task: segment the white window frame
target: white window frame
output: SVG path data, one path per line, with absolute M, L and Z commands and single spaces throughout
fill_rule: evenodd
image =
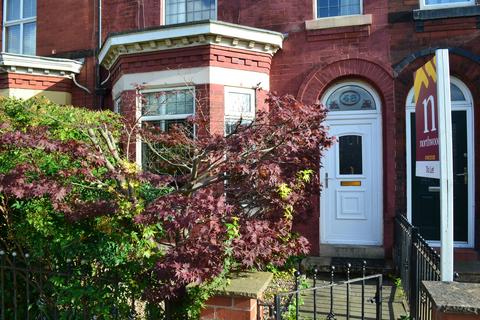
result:
M 255 119 L 256 109 L 256 90 L 251 88 L 229 87 L 225 86 L 224 89 L 224 133 L 226 134 L 226 128 L 227 121 L 239 121 L 240 119 L 249 121 L 253 121 Z M 237 93 L 246 94 L 250 95 L 250 99 L 251 111 L 246 113 L 240 112 L 229 112 L 228 104 L 227 106 L 228 101 L 227 96 L 232 93 Z
M 313 2 L 314 18 L 318 20 L 319 19 L 326 19 L 338 17 L 343 17 L 356 16 L 363 15 L 363 0 L 359 0 L 360 2 L 360 12 L 359 14 L 349 15 L 343 15 L 324 17 L 319 17 L 317 8 L 318 6 L 318 1 L 320 0 L 314 0 Z M 425 0 L 421 0 L 419 1 L 423 1 Z
M 9 21 L 7 21 L 7 17 L 8 9 L 7 7 L 8 1 L 4 0 L 3 11 L 3 28 L 2 33 L 3 31 L 2 44 L 2 52 L 6 52 L 7 46 L 7 27 L 15 26 L 16 25 L 20 25 L 20 54 L 24 55 L 23 45 L 24 29 L 24 25 L 33 22 L 37 23 L 37 14 L 33 17 L 26 18 L 22 18 L 23 16 L 23 4 L 24 0 L 20 0 L 20 19 Z M 36 38 L 36 33 L 35 36 L 35 56 L 37 47 Z M 34 3 L 37 4 L 37 1 Z
M 429 4 L 431 5 L 426 4 L 426 0 L 419 0 L 420 10 L 438 9 L 447 8 L 458 7 L 471 6 L 475 5 L 475 0 L 470 0 L 462 2 L 447 3 L 437 4 Z
M 162 13 L 162 25 L 176 25 L 174 24 L 167 24 L 166 17 L 166 10 L 167 0 L 163 0 L 162 3 L 162 9 L 161 7 Z M 217 20 L 218 18 L 218 0 L 215 0 L 215 10 L 214 17 L 209 20 Z M 187 21 L 183 23 L 188 23 Z
M 114 99 L 114 101 L 113 112 L 118 114 L 122 114 L 121 111 L 122 98 L 120 94 L 119 96 Z
M 138 126 L 141 127 L 143 122 L 155 121 L 168 120 L 183 120 L 187 118 L 196 114 L 196 96 L 195 87 L 189 86 L 184 86 L 182 87 L 177 87 L 161 88 L 149 89 L 141 90 L 138 98 L 137 99 L 137 103 L 136 116 L 138 120 Z M 171 92 L 173 91 L 188 91 L 192 94 L 193 98 L 193 113 L 182 114 L 168 115 L 142 116 L 143 105 L 141 96 L 145 94 L 167 92 Z M 138 137 L 136 145 L 136 159 L 137 165 L 142 166 L 143 162 L 142 141 Z M 194 136 L 195 134 L 195 126 L 194 128 Z

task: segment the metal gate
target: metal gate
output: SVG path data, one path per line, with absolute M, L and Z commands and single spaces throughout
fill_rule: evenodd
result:
M 370 275 L 366 276 L 366 264 L 364 261 L 359 271 L 354 269 L 350 263 L 341 268 L 331 267 L 329 276 L 329 280 L 321 281 L 318 276 L 318 270 L 314 269 L 311 275 L 302 275 L 298 272 L 295 273 L 295 289 L 289 292 L 275 294 L 273 304 L 261 304 L 262 308 L 269 307 L 268 319 L 276 320 L 289 319 L 311 319 L 315 320 L 320 319 L 335 319 L 339 318 L 346 319 L 382 319 L 382 288 L 383 278 L 381 274 Z M 312 286 L 307 288 L 301 288 L 301 278 L 309 276 Z M 345 269 L 346 280 L 340 281 L 335 281 L 335 278 L 340 274 L 337 269 Z M 360 273 L 360 277 L 350 278 L 355 273 Z

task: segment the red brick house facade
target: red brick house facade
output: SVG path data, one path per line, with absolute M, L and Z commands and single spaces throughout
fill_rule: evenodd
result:
M 239 118 L 238 103 L 243 118 L 254 117 L 255 111 L 264 107 L 265 92 L 288 93 L 307 103 L 322 102 L 330 109 L 328 122 L 339 141 L 324 157 L 320 175 L 324 188 L 322 194 L 311 200 L 311 221 L 298 223 L 297 229 L 312 242 L 312 255 L 349 254 L 348 248 L 357 248 L 360 255 L 387 257 L 392 253 L 395 215 L 405 213 L 435 245 L 438 235 L 435 183 L 412 177 L 411 121 L 414 115 L 410 101 L 414 70 L 433 55 L 435 48 L 449 48 L 453 80 L 456 157 L 456 210 L 461 213 L 456 221 L 457 258 L 477 259 L 480 246 L 480 187 L 480 170 L 475 170 L 480 158 L 478 102 L 480 98 L 480 6 L 471 0 L 291 0 L 287 1 L 211 0 L 91 0 L 85 1 L 3 0 L 1 94 L 28 97 L 43 93 L 59 102 L 94 108 L 111 108 L 133 117 L 142 117 L 142 121 L 154 121 L 165 128 L 200 110 L 209 114 L 211 132 L 224 133 L 230 122 Z M 174 106 L 162 106 L 144 115 L 135 96 L 139 89 L 153 106 L 163 97 L 173 98 Z M 138 162 L 147 166 L 146 156 L 139 143 L 135 152 Z

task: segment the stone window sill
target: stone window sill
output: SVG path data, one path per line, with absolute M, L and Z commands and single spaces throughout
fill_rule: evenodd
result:
M 427 9 L 421 9 L 413 11 L 413 19 L 419 21 L 431 20 L 464 17 L 480 16 L 480 5 L 474 5 L 470 6 L 454 7 L 449 8 Z
M 310 20 L 305 22 L 306 30 L 317 30 L 333 28 L 346 27 L 353 26 L 372 25 L 372 14 L 366 14 L 364 15 L 360 15 L 340 16 Z

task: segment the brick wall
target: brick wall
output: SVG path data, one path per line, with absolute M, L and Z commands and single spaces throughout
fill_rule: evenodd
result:
M 45 76 L 32 75 L 28 74 L 12 73 L 4 73 L 0 75 L 0 89 L 11 88 L 16 88 L 36 90 L 44 90 L 53 91 L 70 92 L 72 84 L 70 80 L 63 77 Z
M 94 48 L 96 43 L 96 23 L 94 20 L 95 10 L 95 0 L 84 0 L 80 2 L 73 0 L 37 0 L 37 55 L 46 56 L 52 55 L 58 53 L 89 49 Z
M 80 75 L 77 75 L 77 81 L 82 85 L 88 88 L 92 93 L 91 95 L 74 85 L 72 87 L 72 104 L 94 108 L 99 105 L 99 99 L 94 96 L 95 88 L 95 62 L 94 53 L 97 43 L 97 32 L 98 20 L 96 8 L 97 0 L 86 0 L 81 2 L 72 0 L 52 0 L 47 1 L 37 0 L 37 55 L 44 56 L 63 57 L 77 59 L 85 59 L 83 68 Z
M 468 315 L 463 314 L 453 313 L 442 313 L 437 311 L 433 311 L 433 320 L 478 320 L 480 317 L 479 315 L 467 314 Z

